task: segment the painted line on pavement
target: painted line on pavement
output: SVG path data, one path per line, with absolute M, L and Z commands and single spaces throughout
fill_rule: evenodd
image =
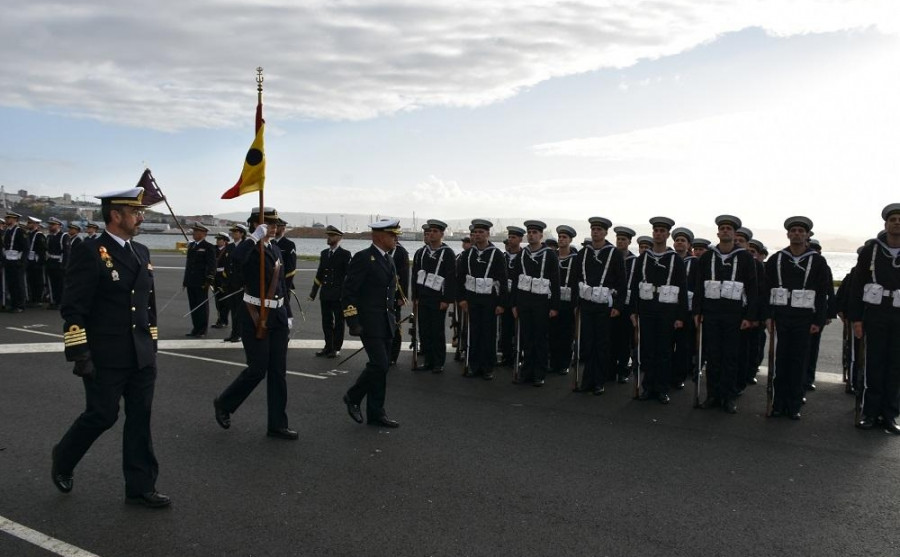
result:
M 54 554 L 66 557 L 99 557 L 98 555 L 67 543 L 0 516 L 0 530 L 22 540 Z
M 173 352 L 164 351 L 159 351 L 157 353 L 172 356 L 199 360 L 208 362 L 234 366 L 239 367 L 246 367 L 246 363 L 228 361 L 209 358 Z M 286 371 L 287 375 L 292 375 L 316 379 L 327 379 L 327 377 L 325 376 L 309 374 L 301 372 L 290 371 Z

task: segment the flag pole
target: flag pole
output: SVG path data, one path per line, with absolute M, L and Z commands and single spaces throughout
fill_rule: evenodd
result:
M 266 297 L 265 272 L 265 245 L 262 240 L 258 243 L 259 251 L 259 280 L 260 292 L 259 297 L 260 301 L 259 320 L 256 331 L 256 339 L 265 339 L 266 333 L 267 309 L 265 301 Z M 258 95 L 258 107 L 262 106 L 263 76 L 263 67 L 256 67 L 257 74 L 256 78 Z M 260 187 L 258 191 L 259 197 L 259 215 L 257 226 L 261 225 L 265 223 L 264 201 L 264 187 Z M 260 124 L 258 113 L 255 125 L 255 133 L 258 133 Z
M 184 237 L 186 242 L 190 243 L 190 240 L 187 235 L 182 225 L 177 217 L 174 212 L 168 201 L 166 196 L 163 194 L 163 199 L 172 216 L 174 221 L 179 228 Z M 159 192 L 162 192 L 151 173 L 150 177 L 154 185 Z

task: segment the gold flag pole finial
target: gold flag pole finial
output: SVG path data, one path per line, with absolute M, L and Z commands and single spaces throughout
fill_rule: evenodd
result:
M 263 76 L 263 67 L 257 67 L 256 70 L 257 74 L 256 78 L 258 94 L 260 98 L 262 94 L 264 77 Z

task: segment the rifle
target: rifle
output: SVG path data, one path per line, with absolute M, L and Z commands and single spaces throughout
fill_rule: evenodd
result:
M 418 321 L 418 300 L 413 302 L 413 310 L 411 315 L 413 316 L 413 322 L 410 328 L 411 343 L 410 344 L 412 351 L 412 367 L 414 368 L 418 367 L 418 353 L 419 349 L 418 344 L 418 337 L 417 333 L 419 324 Z
M 575 367 L 573 377 L 573 391 L 580 391 L 582 382 L 582 376 L 581 367 L 579 364 L 581 345 L 581 328 L 580 324 L 581 318 L 580 308 L 575 308 L 575 325 L 576 329 L 575 338 L 575 348 L 573 357 L 569 364 L 571 364 L 573 359 Z
M 855 360 L 854 365 L 856 383 L 855 410 L 855 423 L 858 423 L 862 418 L 862 412 L 864 400 L 865 382 L 866 350 L 866 336 L 865 332 L 859 342 L 859 346 L 858 350 L 854 351 Z
M 848 384 L 848 393 L 852 389 L 850 368 L 851 364 L 851 355 L 853 339 L 852 331 L 846 319 L 842 319 L 842 362 L 843 382 Z
M 701 383 L 703 378 L 702 365 L 703 358 L 702 329 L 702 321 L 696 329 L 696 336 L 694 362 L 694 399 L 693 404 L 694 408 L 699 408 L 701 405 L 700 399 L 701 387 Z
M 515 382 L 519 382 L 520 372 L 520 356 L 521 352 L 520 339 L 520 324 L 518 317 L 515 317 L 515 324 L 516 348 L 514 362 L 514 367 L 513 378 Z
M 776 368 L 776 347 L 777 339 L 775 319 L 773 317 L 769 326 L 768 353 L 767 363 L 768 367 L 767 374 L 767 383 L 766 390 L 767 400 L 766 417 L 772 417 L 774 399 L 774 384 Z
M 466 376 L 469 372 L 469 348 L 470 334 L 469 311 L 465 310 L 463 313 L 463 317 L 461 322 L 466 334 L 464 338 L 465 342 L 464 353 L 465 353 L 464 374 Z
M 341 365 L 345 363 L 352 358 L 364 350 L 364 346 L 358 349 L 348 356 L 339 362 L 336 367 Z M 411 313 L 397 323 L 398 327 L 415 315 Z
M 635 381 L 633 389 L 633 398 L 638 399 L 640 398 L 642 386 L 641 359 L 641 351 L 640 344 L 641 340 L 640 333 L 640 318 L 638 314 L 634 330 L 634 341 L 636 349 L 636 358 L 634 364 L 634 369 Z

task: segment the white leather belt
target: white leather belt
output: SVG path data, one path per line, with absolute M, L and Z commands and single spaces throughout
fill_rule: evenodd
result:
M 225 271 L 225 268 L 223 267 L 217 267 L 216 270 L 216 272 L 220 273 Z
M 282 298 L 280 299 L 265 299 L 265 307 L 270 308 L 280 308 L 284 303 L 284 299 Z M 243 301 L 251 304 L 257 306 L 262 306 L 260 298 L 251 295 L 246 293 L 243 296 Z
M 48 258 L 54 260 L 62 260 L 63 256 L 62 254 L 57 255 L 53 254 L 48 254 Z

